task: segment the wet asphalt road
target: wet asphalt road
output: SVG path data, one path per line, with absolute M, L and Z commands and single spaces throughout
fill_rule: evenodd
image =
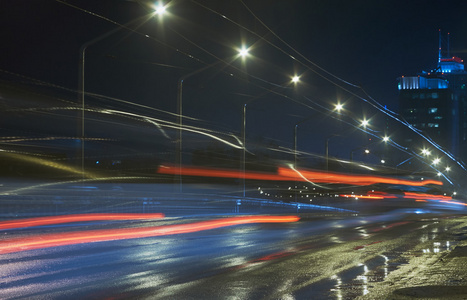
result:
M 362 202 L 345 206 L 359 210 L 358 214 L 345 211 L 319 211 L 299 209 L 292 207 L 240 204 L 235 200 L 215 201 L 211 198 L 200 201 L 174 199 L 156 200 L 138 186 L 138 191 L 127 187 L 94 185 L 77 192 L 69 187 L 60 190 L 60 196 L 48 209 L 68 209 L 67 213 L 76 213 L 76 207 L 83 207 L 83 202 L 67 207 L 62 203 L 73 203 L 75 197 L 88 202 L 95 197 L 106 203 L 100 205 L 88 205 L 88 212 L 97 212 L 99 208 L 117 208 L 126 211 L 165 210 L 166 218 L 149 221 L 100 221 L 47 225 L 27 228 L 3 230 L 0 244 L 12 238 L 38 237 L 40 241 L 44 234 L 98 230 L 186 224 L 236 216 L 283 214 L 301 216 L 299 222 L 265 224 L 257 223 L 245 224 L 160 236 L 78 244 L 0 254 L 0 299 L 354 299 L 370 292 L 373 284 L 384 280 L 390 273 L 406 263 L 414 256 L 423 257 L 451 249 L 463 236 L 467 225 L 461 217 L 465 210 L 445 209 L 425 203 L 385 202 Z M 37 187 L 33 190 L 23 190 L 3 195 L 1 200 L 22 200 L 24 212 L 31 213 L 44 206 L 28 208 L 27 203 L 43 202 L 58 193 L 49 187 L 42 189 Z M 122 202 L 122 198 L 129 199 L 133 197 L 131 202 Z
M 304 217 L 298 223 L 276 224 L 248 224 L 177 235 L 82 244 L 4 254 L 0 258 L 1 269 L 0 298 L 5 299 L 222 299 L 352 299 L 365 294 L 371 289 L 372 283 L 384 280 L 389 273 L 408 261 L 411 256 L 427 255 L 449 249 L 455 245 L 461 230 L 467 226 L 452 215 L 445 216 L 428 214 L 390 213 L 385 215 L 371 216 L 320 216 Z M 141 226 L 141 222 L 121 223 L 109 223 L 50 226 L 7 233 L 26 235 L 67 230 L 88 230 L 102 228 Z M 143 226 L 155 225 L 159 222 L 190 222 L 194 220 L 174 219 L 147 223 Z

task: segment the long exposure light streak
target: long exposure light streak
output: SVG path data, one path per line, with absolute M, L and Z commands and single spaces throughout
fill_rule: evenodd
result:
M 23 154 L 15 153 L 11 151 L 2 150 L 3 155 L 7 156 L 13 160 L 17 160 L 27 162 L 33 164 L 64 171 L 73 174 L 83 175 L 88 178 L 96 178 L 98 175 L 88 172 L 83 173 L 80 169 L 73 166 L 71 166 L 51 160 L 45 159 L 35 156 Z
M 5 254 L 29 250 L 87 243 L 151 237 L 189 233 L 219 228 L 244 224 L 265 223 L 282 223 L 297 222 L 300 218 L 297 216 L 244 216 L 240 217 L 225 218 L 191 223 L 150 227 L 95 230 L 36 235 L 24 238 L 3 239 L 0 243 L 0 254 Z
M 0 230 L 11 229 L 19 229 L 23 228 L 47 225 L 68 223 L 77 222 L 100 221 L 108 221 L 131 220 L 147 220 L 164 218 L 164 214 L 160 213 L 136 214 L 138 213 L 96 213 L 94 214 L 84 214 L 66 215 L 42 217 L 13 220 L 4 221 L 0 222 Z
M 283 181 L 293 181 L 343 184 L 360 185 L 362 186 L 380 183 L 389 184 L 415 186 L 423 186 L 431 184 L 438 185 L 443 185 L 442 181 L 428 179 L 418 181 L 379 176 L 357 175 L 351 175 L 327 172 L 289 169 L 290 168 L 279 167 L 277 173 L 255 172 L 242 172 L 235 170 L 208 168 L 184 167 L 180 169 L 172 166 L 164 165 L 159 168 L 158 173 L 163 174 L 192 176 L 209 177 L 234 178 L 242 178 L 256 180 Z
M 378 176 L 358 175 L 351 175 L 327 172 L 313 171 L 301 170 L 299 175 L 293 170 L 281 167 L 278 170 L 278 174 L 284 177 L 289 177 L 298 180 L 303 177 L 315 182 L 337 183 L 341 183 L 357 185 L 368 185 L 380 183 L 401 185 L 418 186 L 422 186 L 430 184 L 439 185 L 443 184 L 441 181 L 428 179 L 429 180 L 422 180 L 418 181 L 412 180 L 407 180 L 395 178 Z
M 384 196 L 368 195 L 364 195 L 346 194 L 341 194 L 338 196 L 343 197 L 349 198 L 362 199 L 370 199 L 381 200 L 386 198 Z
M 452 200 L 452 197 L 448 196 L 438 195 L 422 193 L 406 192 L 404 192 L 404 197 L 407 198 L 412 198 L 418 200 L 441 200 L 445 201 Z
M 157 127 L 166 138 L 169 138 L 167 134 L 162 128 L 179 129 L 179 125 L 177 123 L 161 119 L 139 114 L 125 111 L 111 109 L 91 108 L 87 108 L 86 111 L 90 112 L 129 118 L 143 122 L 151 124 Z M 184 131 L 191 132 L 197 134 L 203 135 L 207 137 L 221 142 L 233 148 L 242 149 L 243 147 L 220 137 L 221 134 L 226 135 L 226 133 L 219 132 L 205 128 L 184 125 L 182 129 Z M 19 111 L 44 111 L 67 110 L 82 110 L 77 107 L 52 107 L 50 108 L 34 108 L 22 109 Z M 227 134 L 228 136 L 232 137 L 232 134 Z M 183 116 L 184 118 L 195 119 L 191 118 Z M 234 138 L 237 140 L 239 138 Z

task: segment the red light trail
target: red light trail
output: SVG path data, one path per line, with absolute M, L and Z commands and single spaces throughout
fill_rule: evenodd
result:
M 429 194 L 420 193 L 408 192 L 404 192 L 404 198 L 412 198 L 416 200 L 438 200 L 447 201 L 452 200 L 452 197 L 448 196 L 439 195 Z
M 300 218 L 297 216 L 244 216 L 240 217 L 235 217 L 218 219 L 184 224 L 169 225 L 153 227 L 129 228 L 83 231 L 36 235 L 31 237 L 21 238 L 16 238 L 0 241 L 0 254 L 12 253 L 17 252 L 36 249 L 41 249 L 60 246 L 88 243 L 140 238 L 170 235 L 196 232 L 224 227 L 244 224 L 261 223 L 276 223 L 297 222 Z
M 279 167 L 277 173 L 249 172 L 243 172 L 235 170 L 209 168 L 187 167 L 180 168 L 171 166 L 161 166 L 157 172 L 161 174 L 180 175 L 191 176 L 210 177 L 233 178 L 242 178 L 256 180 L 285 181 L 298 181 L 305 182 L 307 181 L 319 183 L 327 183 L 344 184 L 365 186 L 379 183 L 390 184 L 414 186 L 422 186 L 430 184 L 439 185 L 444 185 L 440 180 L 422 180 L 418 181 L 379 176 L 357 175 L 351 175 L 328 172 L 288 169 L 290 168 Z
M 132 213 L 134 214 L 124 213 L 115 214 L 103 213 L 98 213 L 96 214 L 84 214 L 66 215 L 43 217 L 14 220 L 4 221 L 0 222 L 0 230 L 9 229 L 17 229 L 21 228 L 39 226 L 56 224 L 77 222 L 98 221 L 103 221 L 110 220 L 108 221 L 127 220 L 144 220 L 157 219 L 164 218 L 164 214 L 160 213 L 146 214 L 140 214 Z

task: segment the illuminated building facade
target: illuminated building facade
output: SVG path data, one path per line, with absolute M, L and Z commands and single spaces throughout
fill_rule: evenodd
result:
M 411 125 L 415 128 L 421 131 L 439 145 L 450 152 L 455 156 L 464 160 L 467 158 L 467 90 L 466 85 L 467 73 L 464 69 L 463 60 L 455 56 L 449 57 L 441 57 L 441 48 L 440 46 L 437 68 L 429 72 L 423 72 L 415 76 L 403 76 L 398 79 L 399 99 L 399 107 L 400 115 Z M 413 139 L 407 135 L 404 139 L 405 144 L 416 146 Z

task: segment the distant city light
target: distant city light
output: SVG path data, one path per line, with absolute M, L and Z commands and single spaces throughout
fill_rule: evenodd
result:
M 450 171 L 450 167 L 446 167 L 445 170 L 445 171 L 449 172 Z
M 436 165 L 441 161 L 439 160 L 441 159 L 437 158 L 433 160 L 433 164 Z
M 339 103 L 337 104 L 336 104 L 335 108 L 338 112 L 339 111 L 343 109 L 343 105 Z
M 368 120 L 363 120 L 361 124 L 361 125 L 365 127 L 369 124 Z
M 389 137 L 388 136 L 384 136 L 383 139 L 384 142 L 388 142 L 389 141 Z
M 292 78 L 292 82 L 294 83 L 298 83 L 300 79 L 300 77 L 299 76 L 295 76 Z

